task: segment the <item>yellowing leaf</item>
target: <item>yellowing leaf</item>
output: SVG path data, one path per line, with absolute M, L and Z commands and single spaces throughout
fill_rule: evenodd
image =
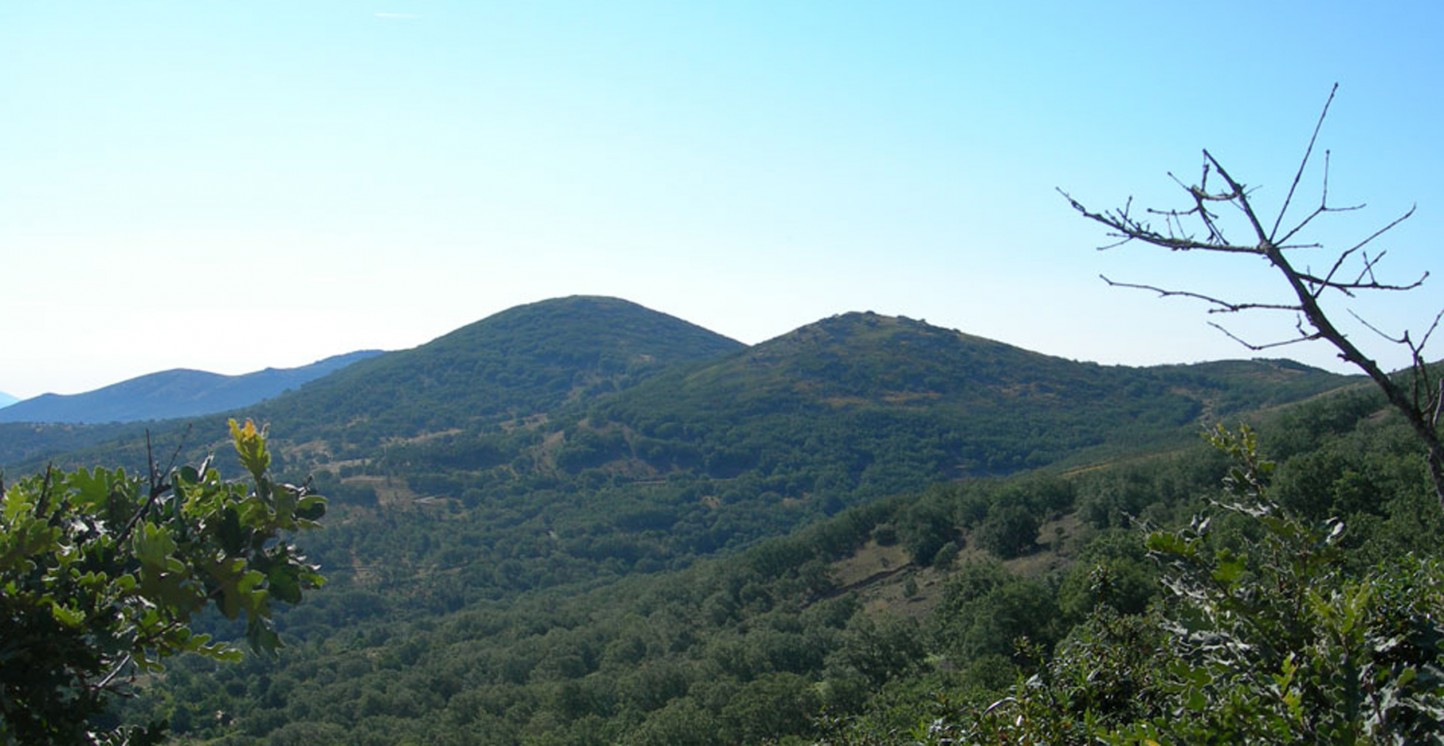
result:
M 265 433 L 258 430 L 252 420 L 247 419 L 244 426 L 238 425 L 235 419 L 230 419 L 229 426 L 234 445 L 244 466 L 258 482 L 262 480 L 264 473 L 269 468 L 270 457 L 266 447 Z

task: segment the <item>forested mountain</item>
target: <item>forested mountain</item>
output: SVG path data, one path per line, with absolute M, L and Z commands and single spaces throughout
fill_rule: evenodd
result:
M 158 439 L 171 436 L 172 447 L 188 429 L 197 434 L 188 444 L 203 450 L 223 441 L 225 418 L 233 413 L 256 417 L 288 442 L 323 443 L 341 457 L 377 455 L 381 443 L 460 430 L 493 431 L 501 424 L 547 416 L 553 411 L 634 384 L 672 365 L 705 358 L 742 348 L 742 344 L 678 319 L 616 298 L 571 297 L 517 307 L 467 326 L 411 350 L 382 353 L 268 401 L 212 417 L 153 424 L 148 428 Z M 104 440 L 103 452 L 134 459 L 142 450 L 146 428 L 25 425 L 0 423 L 0 466 L 38 467 L 45 458 L 93 458 L 100 452 L 85 450 Z
M 248 416 L 270 424 L 278 472 L 298 481 L 310 475 L 332 504 L 323 529 L 303 542 L 331 583 L 277 619 L 293 648 L 276 663 L 254 660 L 238 667 L 179 664 L 133 704 L 130 718 L 166 718 L 183 738 L 280 743 L 687 743 L 752 743 L 783 735 L 818 737 L 832 714 L 858 718 L 856 728 L 925 718 L 927 689 L 997 693 L 1026 665 L 1009 656 L 1015 631 L 1052 645 L 1088 610 L 1084 560 L 1127 555 L 1118 588 L 1147 601 L 1141 555 L 1100 547 L 1134 519 L 1177 521 L 1217 484 L 1228 464 L 1197 445 L 1200 427 L 1219 420 L 1262 419 L 1279 454 L 1306 463 L 1323 443 L 1372 441 L 1371 452 L 1288 471 L 1350 509 L 1367 511 L 1381 546 L 1406 539 L 1393 504 L 1361 495 L 1413 488 L 1396 432 L 1354 380 L 1281 360 L 1135 368 L 1072 362 L 899 317 L 849 312 L 750 347 L 625 301 L 578 296 L 511 309 L 415 348 L 371 358 L 262 404 L 223 415 L 149 426 L 159 450 L 205 451 L 221 438 L 225 416 Z M 33 470 L 47 461 L 144 466 L 145 433 L 135 425 L 103 428 L 0 426 L 0 462 Z M 988 627 L 966 599 L 980 588 L 1008 596 L 1010 619 L 1052 624 L 1045 628 Z M 885 685 L 914 687 L 896 714 L 870 693 Z M 1389 438 L 1349 435 L 1361 427 L 1383 428 Z
M 743 348 L 742 344 L 687 322 L 620 299 L 576 295 L 517 307 L 471 324 L 414 349 L 391 353 L 335 374 L 302 391 L 253 410 L 285 437 L 295 439 L 325 438 L 333 448 L 351 444 L 369 447 L 378 443 L 455 430 L 484 431 L 550 414 L 635 385 L 670 367 L 712 358 Z
M 1138 369 L 1067 361 L 902 318 L 856 313 L 826 319 L 750 348 L 671 317 L 617 299 L 574 297 L 517 307 L 410 350 L 380 355 L 242 413 L 271 425 L 281 466 L 298 478 L 313 474 L 321 491 L 358 512 L 310 543 L 337 575 L 389 575 L 403 593 L 426 593 L 444 608 L 586 579 L 673 568 L 791 530 L 848 507 L 949 479 L 990 476 L 1190 441 L 1203 420 L 1296 399 L 1348 383 L 1349 379 L 1285 362 L 1259 361 Z M 144 432 L 107 432 L 102 446 L 66 458 L 144 465 Z M 162 450 L 173 449 L 187 427 L 195 449 L 224 433 L 222 417 L 150 428 Z M 407 584 L 407 577 L 446 569 L 434 585 Z M 448 541 L 438 541 L 431 521 L 446 516 Z
M 1157 439 L 1204 418 L 1301 398 L 1345 383 L 1344 378 L 1287 362 L 1257 361 L 1151 368 L 1108 367 L 1047 356 L 908 319 L 855 312 L 824 320 L 692 371 L 675 371 L 603 403 L 587 413 L 590 430 L 622 429 L 628 434 L 633 455 L 660 470 L 695 468 L 717 478 L 754 470 L 775 476 L 795 467 L 814 475 L 831 474 L 836 484 L 869 489 L 873 495 L 918 486 L 916 482 L 892 481 L 888 474 L 924 473 L 930 478 L 1004 474 L 1057 462 L 1084 449 Z
M 357 511 L 311 544 L 337 575 L 391 575 L 405 593 L 428 593 L 445 608 L 585 579 L 672 568 L 791 530 L 854 505 L 953 479 L 996 475 L 1190 441 L 1202 421 L 1296 399 L 1348 383 L 1349 379 L 1285 362 L 1259 361 L 1139 369 L 1071 362 L 902 318 L 853 313 L 826 319 L 750 348 L 674 318 L 614 298 L 572 297 L 512 308 L 411 350 L 380 355 L 239 413 L 267 423 L 275 435 L 277 463 L 298 479 L 311 474 L 324 494 Z M 224 433 L 224 415 L 190 422 L 156 423 L 148 429 L 0 429 L 0 447 L 27 446 L 32 471 L 70 442 L 96 444 L 61 458 L 144 467 L 147 435 L 164 451 L 185 444 L 199 456 Z M 435 586 L 404 585 L 404 578 L 446 568 Z M 446 515 L 448 540 L 438 541 L 431 520 Z
M 33 471 L 44 468 L 47 459 L 68 458 L 67 454 L 74 454 L 75 460 L 85 460 L 85 450 L 107 442 L 126 451 L 122 444 L 129 443 L 144 435 L 143 431 L 138 432 L 136 426 L 117 423 L 98 425 L 18 423 L 0 423 L 0 469 L 6 469 L 11 473 Z
M 145 421 L 197 416 L 249 406 L 330 374 L 356 362 L 382 353 L 372 350 L 333 356 L 305 366 L 285 369 L 270 368 L 247 374 L 230 376 L 196 370 L 176 369 L 145 375 L 88 392 L 72 395 L 45 394 L 7 406 L 0 400 L 0 423 L 69 423 L 73 424 Z
M 512 546 L 501 560 L 470 560 L 481 513 L 443 505 L 382 503 L 364 509 L 342 503 L 326 533 L 367 535 L 372 542 L 424 535 L 435 556 L 455 561 L 434 566 L 353 566 L 354 573 L 336 571 L 363 543 L 327 557 L 335 583 L 280 618 L 292 647 L 276 662 L 251 659 L 235 667 L 193 661 L 180 664 L 132 703 L 131 717 L 168 719 L 185 742 L 299 744 L 299 743 L 628 744 L 833 743 L 834 744 L 955 743 L 979 732 L 972 720 L 1003 706 L 1009 724 L 1030 691 L 1055 684 L 1051 673 L 1013 692 L 1013 682 L 1038 671 L 1057 672 L 1056 691 L 1070 697 L 1037 705 L 1083 726 L 1085 710 L 1115 724 L 1146 715 L 1175 670 L 1196 677 L 1181 659 L 1166 669 L 1151 657 L 1173 648 L 1147 625 L 1168 606 L 1160 577 L 1169 567 L 1151 562 L 1138 525 L 1189 527 L 1189 516 L 1219 503 L 1224 482 L 1241 471 L 1227 454 L 1200 443 L 1160 452 L 1145 450 L 1084 468 L 1003 479 L 970 479 L 871 502 L 814 522 L 806 529 L 673 572 L 580 577 L 546 586 L 575 558 L 566 530 L 521 529 L 495 540 Z M 1374 564 L 1415 551 L 1436 557 L 1443 524 L 1409 433 L 1372 394 L 1354 389 L 1283 408 L 1259 419 L 1261 447 L 1281 461 L 1268 479 L 1273 508 L 1297 517 L 1264 524 L 1222 516 L 1216 529 L 1227 562 L 1213 578 L 1231 583 L 1255 576 L 1230 574 L 1247 565 L 1272 578 L 1267 562 L 1278 554 L 1241 552 L 1267 524 L 1320 542 L 1305 523 L 1335 515 L 1329 548 L 1283 556 L 1286 561 L 1318 555 L 1328 570 L 1295 570 L 1274 593 L 1305 593 L 1366 575 Z M 1433 638 L 1423 621 L 1382 617 L 1370 625 L 1392 625 L 1396 655 L 1416 655 Z M 477 600 L 463 600 L 454 585 L 533 575 L 533 588 Z M 1389 591 L 1342 598 L 1395 614 L 1384 604 L 1437 607 L 1438 597 L 1400 597 Z M 1247 596 L 1235 614 L 1271 615 L 1273 595 Z M 1420 692 L 1390 706 L 1399 718 L 1429 705 Z M 1219 696 L 1255 697 L 1252 688 L 1219 689 Z M 1306 615 L 1290 624 L 1326 624 L 1333 617 Z M 1055 743 L 1090 743 L 1085 728 Z M 1183 711 L 1179 721 L 1220 710 L 1211 706 Z M 1338 595 L 1315 596 L 1310 603 L 1336 602 Z

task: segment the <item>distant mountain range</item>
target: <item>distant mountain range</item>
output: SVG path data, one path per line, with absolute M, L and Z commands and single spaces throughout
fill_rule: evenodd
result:
M 20 400 L 16 397 L 12 396 L 3 392 L 0 392 L 0 409 L 12 405 Z
M 1122 448 L 1180 434 L 1191 440 L 1201 422 L 1305 398 L 1354 380 L 1288 361 L 1262 360 L 1135 368 L 1069 361 L 908 319 L 865 313 L 843 313 L 751 347 L 680 319 L 614 297 L 574 296 L 519 306 L 471 324 L 411 350 L 343 356 L 291 371 L 268 371 L 231 378 L 192 371 L 162 372 L 73 397 L 42 396 L 0 410 L 0 423 L 122 422 L 227 412 L 268 423 L 281 444 L 312 444 L 287 460 L 299 469 L 326 470 L 341 462 L 367 463 L 372 470 L 437 473 L 445 461 L 458 492 L 538 473 L 565 481 L 590 468 L 614 481 L 682 475 L 723 480 L 759 469 L 774 476 L 797 475 L 801 491 L 820 473 L 833 495 L 860 490 L 873 496 L 963 475 L 996 475 L 1046 465 L 1087 448 Z M 70 424 L 70 431 L 0 429 L 0 465 L 86 447 L 118 433 Z M 223 442 L 224 420 L 196 422 L 197 430 Z
M 85 393 L 70 395 L 46 394 L 19 402 L 0 394 L 0 424 L 21 422 L 87 424 L 157 420 L 204 415 L 251 405 L 330 374 L 354 363 L 381 354 L 377 349 L 334 356 L 306 366 L 286 369 L 271 368 L 247 374 L 231 376 L 189 369 L 176 369 L 145 375 Z
M 147 437 L 227 458 L 225 416 L 249 417 L 270 427 L 278 468 L 298 478 L 315 474 L 318 488 L 341 505 L 447 504 L 475 514 L 476 565 L 494 567 L 517 526 L 574 537 L 577 565 L 554 574 L 556 583 L 592 576 L 601 558 L 621 556 L 621 572 L 632 564 L 671 565 L 793 529 L 839 510 L 957 478 L 995 477 L 1046 466 L 1084 465 L 1137 452 L 1191 445 L 1205 424 L 1313 396 L 1358 380 L 1278 359 L 1137 368 L 1070 361 L 910 319 L 867 313 L 841 313 L 751 347 L 669 315 L 617 298 L 579 296 L 519 305 L 414 348 L 374 355 L 279 396 L 196 419 L 139 425 L 0 425 L 0 465 L 19 474 L 48 463 L 145 463 Z M 367 561 L 390 566 L 431 551 L 403 543 L 366 549 Z M 476 578 L 469 593 L 506 592 L 494 579 Z

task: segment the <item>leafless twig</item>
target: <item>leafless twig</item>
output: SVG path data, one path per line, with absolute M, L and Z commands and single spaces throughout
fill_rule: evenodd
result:
M 1080 215 L 1104 226 L 1112 242 L 1099 248 L 1106 251 L 1135 241 L 1171 251 L 1196 251 L 1263 256 L 1282 277 L 1292 292 L 1293 303 L 1227 299 L 1199 292 L 1103 278 L 1110 286 L 1146 290 L 1164 297 L 1183 297 L 1206 302 L 1209 313 L 1232 313 L 1257 310 L 1294 312 L 1298 319 L 1293 337 L 1264 344 L 1249 343 L 1217 323 L 1210 324 L 1252 351 L 1324 339 L 1336 349 L 1340 358 L 1363 371 L 1383 392 L 1391 405 L 1401 413 L 1425 446 L 1427 462 L 1438 498 L 1444 506 L 1444 449 L 1439 430 L 1444 407 L 1444 380 L 1437 381 L 1425 358 L 1425 347 L 1444 317 L 1443 309 L 1417 344 L 1407 332 L 1392 336 L 1350 311 L 1355 319 L 1390 343 L 1407 348 L 1411 362 L 1407 387 L 1385 373 L 1378 363 L 1338 329 L 1322 304 L 1331 291 L 1349 299 L 1370 291 L 1406 292 L 1420 287 L 1429 276 L 1427 272 L 1409 282 L 1382 281 L 1376 273 L 1387 252 L 1370 253 L 1365 248 L 1415 214 L 1414 207 L 1335 256 L 1328 271 L 1321 275 L 1294 267 L 1288 252 L 1324 249 L 1320 243 L 1293 243 L 1303 230 L 1324 214 L 1360 210 L 1364 205 L 1333 207 L 1328 204 L 1329 154 L 1326 150 L 1319 205 L 1290 227 L 1284 223 L 1310 161 L 1337 87 L 1336 83 L 1324 105 L 1281 208 L 1268 226 L 1257 212 L 1250 189 L 1234 178 L 1208 150 L 1203 151 L 1202 173 L 1196 184 L 1187 184 L 1170 173 L 1169 177 L 1187 194 L 1188 208 L 1145 209 L 1143 214 L 1162 220 L 1162 228 L 1135 216 L 1131 197 L 1122 208 L 1093 211 L 1065 192 L 1059 190 Z M 1249 228 L 1243 241 L 1231 238 L 1217 210 L 1231 206 L 1244 216 Z

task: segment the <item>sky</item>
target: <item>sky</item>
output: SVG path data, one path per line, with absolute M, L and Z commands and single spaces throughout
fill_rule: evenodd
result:
M 575 294 L 618 296 L 751 344 L 848 310 L 902 315 L 1065 358 L 1135 366 L 1269 355 L 1344 370 L 1327 347 L 1296 345 L 1255 354 L 1208 325 L 1211 320 L 1258 344 L 1294 334 L 1290 314 L 1209 316 L 1201 303 L 1108 287 L 1100 278 L 1196 290 L 1240 300 L 1277 300 L 1281 282 L 1258 257 L 1165 253 L 1135 245 L 1098 252 L 1108 237 L 1070 209 L 1059 188 L 1091 207 L 1183 205 L 1178 184 L 1197 179 L 1204 147 L 1250 187 L 1264 212 L 1277 212 L 1332 85 L 1340 84 L 1318 144 L 1330 150 L 1329 204 L 1367 206 L 1315 222 L 1309 239 L 1346 248 L 1416 205 L 1416 214 L 1380 240 L 1382 276 L 1405 282 L 1435 272 L 1419 292 L 1352 299 L 1330 308 L 1391 368 L 1406 358 L 1350 317 L 1353 311 L 1385 332 L 1421 334 L 1444 304 L 1444 43 L 1444 4 L 1326 2 L 1056 3 L 787 0 L 708 2 L 490 2 L 483 0 L 6 0 L 0 4 L 0 390 L 18 397 L 86 391 L 150 372 L 184 367 L 229 374 L 300 365 L 355 349 L 407 349 L 515 305 Z M 1323 170 L 1306 171 L 1292 216 L 1318 204 Z

